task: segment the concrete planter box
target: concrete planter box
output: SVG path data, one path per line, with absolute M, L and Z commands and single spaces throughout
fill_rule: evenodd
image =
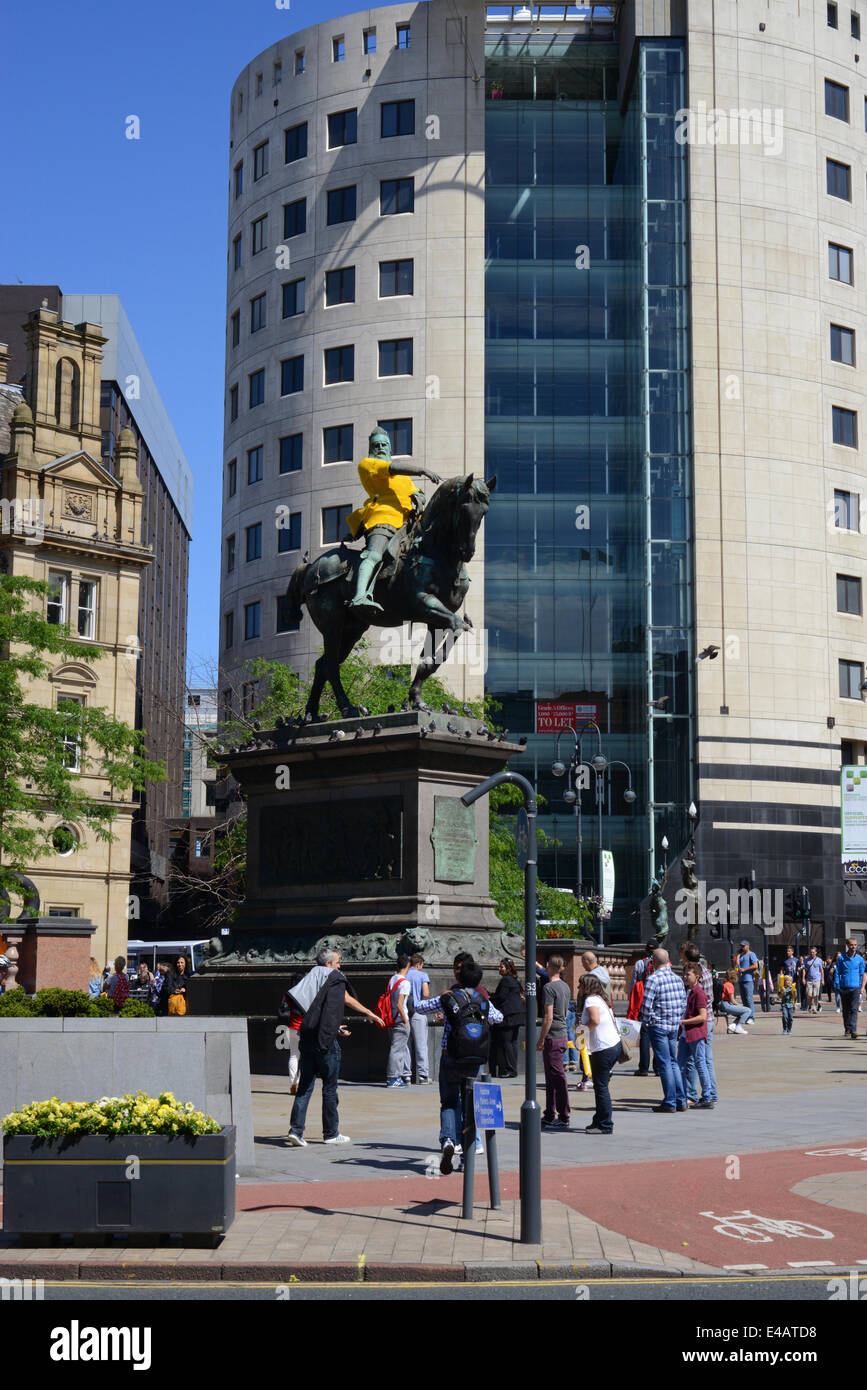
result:
M 151 1096 L 170 1090 L 181 1103 L 189 1101 L 224 1126 L 234 1126 L 237 1170 L 246 1173 L 254 1168 L 252 1106 L 246 1018 L 189 1016 L 174 1019 L 0 1018 L 0 1117 L 33 1102 L 56 1097 L 63 1101 L 96 1100 L 103 1096 L 117 1096 L 140 1090 Z
M 22 1135 L 4 1136 L 4 1196 L 3 1229 L 6 1234 L 68 1233 L 93 1236 L 117 1233 L 167 1235 L 173 1233 L 204 1235 L 217 1239 L 227 1231 L 235 1217 L 235 1129 L 230 1125 L 213 1135 L 173 1137 L 158 1135 L 93 1136 L 53 1139 Z

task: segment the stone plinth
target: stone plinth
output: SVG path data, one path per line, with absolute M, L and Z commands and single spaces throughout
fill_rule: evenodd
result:
M 8 956 L 12 965 L 6 987 L 10 989 L 20 984 L 30 993 L 46 988 L 78 989 L 87 992 L 90 972 L 91 940 L 97 926 L 92 921 L 77 917 L 21 917 L 4 926 Z
M 481 720 L 442 713 L 412 711 L 273 731 L 258 735 L 257 744 L 224 756 L 247 802 L 247 893 L 222 957 L 206 962 L 193 981 L 193 1010 L 272 1013 L 288 976 L 297 976 L 324 944 L 338 945 L 348 974 L 372 977 L 359 991 L 367 1003 L 374 986 L 378 995 L 400 947 L 420 950 L 434 971 L 449 979 L 452 957 L 466 949 L 491 968 L 508 947 L 488 889 L 488 799 L 465 809 L 460 795 L 505 765 L 520 746 L 488 738 Z

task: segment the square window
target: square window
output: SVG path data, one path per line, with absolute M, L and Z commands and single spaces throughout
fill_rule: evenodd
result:
M 327 226 L 355 220 L 356 216 L 356 186 L 352 185 L 330 190 L 327 193 Z
M 294 72 L 296 76 L 303 74 L 306 69 L 306 59 L 304 49 L 295 50 Z
M 352 538 L 346 526 L 346 522 L 352 510 L 351 504 L 322 508 L 322 545 L 334 544 L 344 540 L 351 540 Z
M 259 180 L 268 173 L 269 163 L 268 153 L 269 149 L 269 142 L 266 141 L 253 149 L 253 172 L 254 182 Z
M 299 355 L 281 362 L 281 395 L 283 396 L 303 391 L 304 385 L 304 360 L 303 355 Z
M 263 368 L 249 375 L 249 408 L 253 408 L 263 403 L 265 398 L 265 372 Z
M 855 331 L 832 323 L 830 327 L 831 343 L 831 360 L 850 366 L 855 366 Z
M 251 640 L 260 637 L 261 603 L 258 601 L 244 606 L 244 615 L 245 619 L 244 628 L 244 634 L 245 640 Z
M 330 114 L 328 118 L 328 148 L 332 149 L 351 144 L 357 143 L 357 109 L 353 108 Z
M 339 36 L 332 39 L 332 56 L 334 62 L 339 62 L 345 60 L 345 42 L 343 36 Z
M 239 389 L 236 384 L 230 388 L 229 398 L 230 414 L 230 422 L 234 422 L 238 419 L 239 409 Z
M 233 239 L 233 269 L 238 270 L 242 265 L 242 235 L 240 234 Z
M 409 178 L 382 180 L 380 184 L 380 215 L 395 215 L 414 212 L 414 179 Z
M 396 27 L 396 45 L 398 49 L 403 50 L 409 49 L 411 45 L 411 26 L 408 24 L 398 24 Z
M 379 291 L 380 297 L 388 297 L 410 295 L 414 294 L 414 262 L 411 258 L 402 260 L 388 261 L 380 263 L 380 276 Z
M 235 564 L 236 538 L 234 534 L 226 538 L 226 568 L 228 574 L 234 570 Z
M 257 296 L 250 301 L 250 308 L 251 312 L 250 323 L 250 330 L 251 334 L 261 330 L 266 327 L 266 309 L 267 297 L 264 293 Z
M 392 457 L 413 455 L 413 423 L 411 418 L 378 420 L 378 426 L 386 431 L 390 439 Z
M 860 509 L 860 500 L 859 495 L 844 490 L 834 489 L 834 516 L 835 528 L 856 532 L 860 531 L 859 517 Z
M 851 167 L 836 160 L 828 158 L 826 162 L 826 190 L 829 195 L 851 202 Z
M 240 337 L 240 311 L 235 311 L 231 317 L 231 345 L 233 349 L 239 345 Z
M 287 164 L 308 156 L 308 125 L 306 121 L 286 130 L 284 140 L 284 157 Z
M 355 302 L 355 267 L 347 267 L 327 272 L 325 284 L 325 302 L 327 308 L 338 304 Z
M 824 88 L 825 92 L 825 115 L 849 123 L 849 90 L 846 86 L 825 78 Z
M 235 199 L 239 198 L 243 192 L 243 160 L 234 167 L 234 195 Z
M 379 377 L 413 375 L 413 342 L 411 338 L 379 341 Z
M 832 425 L 833 443 L 857 449 L 857 412 L 842 407 L 832 406 Z
M 231 497 L 235 495 L 237 490 L 237 459 L 231 459 L 227 465 L 227 496 Z
M 851 249 L 834 243 L 829 243 L 829 274 L 830 278 L 852 285 L 853 281 L 853 253 Z
M 228 649 L 233 646 L 234 638 L 234 612 L 224 613 L 224 648 Z
M 863 682 L 863 664 L 858 662 L 839 660 L 838 664 L 839 676 L 839 698 L 855 699 L 860 701 L 862 699 L 861 686 Z
M 371 28 L 363 31 L 363 52 L 368 55 L 376 53 L 376 28 Z
M 258 254 L 267 246 L 267 214 L 252 223 L 251 228 L 251 235 L 252 239 L 251 250 L 252 255 Z
M 67 619 L 68 575 L 50 571 L 49 578 L 50 591 L 48 595 L 46 612 L 47 622 L 53 625 L 65 626 Z
M 341 425 L 323 428 L 323 464 L 327 465 L 340 462 L 353 462 L 353 425 Z
M 290 436 L 279 438 L 279 474 L 301 471 L 303 458 L 303 437 L 301 433 L 297 433 Z
M 300 621 L 290 619 L 290 609 L 287 595 L 279 595 L 276 599 L 276 616 L 275 629 L 277 633 L 290 632 L 297 632 L 300 628 Z
M 306 232 L 306 198 L 301 198 L 283 207 L 283 236 L 285 240 Z
M 278 554 L 301 549 L 301 526 L 302 516 L 301 512 L 289 513 L 284 509 L 279 511 L 277 520 L 278 530 Z
M 248 472 L 247 485 L 262 481 L 263 477 L 263 446 L 259 445 L 247 451 Z
M 838 7 L 837 3 L 828 3 L 826 8 L 827 14 L 827 25 L 834 29 L 838 29 Z
M 331 348 L 324 351 L 324 382 L 326 386 L 354 380 L 354 346 L 348 345 Z
M 862 592 L 861 579 L 856 577 L 838 574 L 836 578 L 837 596 L 837 611 L 858 616 L 862 615 Z
M 245 528 L 246 540 L 246 560 L 248 563 L 261 558 L 262 550 L 262 524 L 259 522 Z
M 305 279 L 301 278 L 283 285 L 283 309 L 282 314 L 283 318 L 294 316 L 304 312 L 305 308 Z
M 860 16 L 854 11 L 850 13 L 850 23 L 851 37 L 857 40 L 860 40 Z
M 411 99 L 386 102 L 381 103 L 381 137 L 386 138 L 413 135 L 415 131 L 415 101 Z

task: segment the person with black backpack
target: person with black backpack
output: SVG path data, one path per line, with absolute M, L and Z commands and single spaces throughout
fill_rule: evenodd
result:
M 503 1023 L 503 1015 L 479 989 L 483 971 L 469 955 L 460 964 L 455 988 L 439 996 L 421 1001 L 417 1007 L 419 1013 L 442 1013 L 445 1022 L 439 1078 L 441 1112 L 440 1117 L 441 1173 L 448 1176 L 453 1170 L 453 1159 L 456 1152 L 463 1152 L 457 1140 L 463 1129 L 463 1091 L 466 1080 L 477 1076 L 487 1063 L 490 1049 L 490 1025 Z M 483 1152 L 481 1138 L 477 1136 L 476 1153 Z

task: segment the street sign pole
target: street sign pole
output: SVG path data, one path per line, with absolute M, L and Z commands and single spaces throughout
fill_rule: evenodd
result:
M 521 823 L 523 845 L 519 851 L 524 859 L 525 893 L 524 909 L 526 1022 L 525 1035 L 525 1098 L 521 1108 L 519 1143 L 519 1181 L 521 1210 L 520 1243 L 540 1245 L 542 1237 L 541 1206 L 541 1111 L 536 1098 L 536 1038 L 537 1034 L 536 983 L 537 841 L 537 805 L 535 792 L 530 782 L 521 774 L 505 771 L 496 773 L 462 796 L 462 803 L 468 806 L 503 783 L 514 783 L 523 792 L 526 827 Z

